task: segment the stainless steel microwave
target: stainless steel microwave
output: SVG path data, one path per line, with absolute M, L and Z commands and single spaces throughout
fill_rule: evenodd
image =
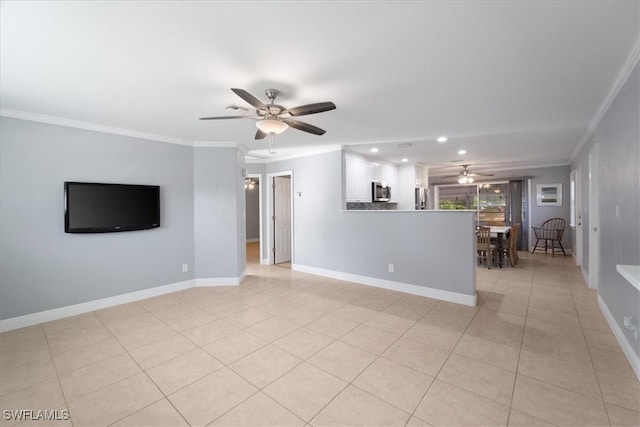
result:
M 388 202 L 391 197 L 391 190 L 389 186 L 381 182 L 372 182 L 372 202 Z

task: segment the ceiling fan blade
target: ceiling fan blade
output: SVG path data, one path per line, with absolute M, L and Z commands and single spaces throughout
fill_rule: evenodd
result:
M 494 176 L 494 174 L 480 173 L 471 173 L 471 175 L 482 176 Z
M 198 119 L 201 120 L 211 120 L 230 119 L 239 119 L 252 118 L 256 118 L 253 116 L 219 116 L 215 117 L 203 117 Z
M 303 122 L 291 119 L 282 119 L 282 121 L 286 123 L 290 126 L 294 128 L 299 130 L 317 135 L 323 135 L 326 131 L 313 125 Z
M 317 103 L 305 105 L 293 108 L 287 110 L 291 116 L 300 116 L 318 113 L 332 110 L 337 108 L 333 102 L 320 102 L 322 103 Z
M 444 179 L 453 178 L 457 178 L 460 176 L 458 175 L 447 175 L 449 176 L 445 176 L 439 177 Z
M 267 106 L 258 99 L 243 89 L 233 88 L 231 90 L 245 101 L 254 107 L 259 110 L 266 110 Z
M 268 134 L 264 132 L 259 129 L 258 129 L 255 135 L 255 138 L 253 139 L 257 140 L 264 139 L 267 135 Z

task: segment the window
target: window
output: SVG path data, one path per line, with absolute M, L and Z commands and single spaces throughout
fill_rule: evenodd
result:
M 505 213 L 508 198 L 509 187 L 507 182 L 495 182 L 493 183 L 484 183 L 476 185 L 448 185 L 436 186 L 437 202 L 437 208 L 443 210 L 455 210 L 464 209 L 476 211 L 476 222 L 480 225 L 504 225 L 506 220 Z
M 508 183 L 485 183 L 478 185 L 478 213 L 479 225 L 505 225 L 506 220 L 505 215 L 508 191 L 509 191 Z

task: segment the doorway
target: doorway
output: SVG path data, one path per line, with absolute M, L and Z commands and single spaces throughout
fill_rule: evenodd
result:
M 291 266 L 293 255 L 293 205 L 292 201 L 293 185 L 293 178 L 291 170 L 279 173 L 269 174 L 267 179 L 269 183 L 268 189 L 269 211 L 268 220 L 269 252 L 269 263 L 287 267 Z
M 262 261 L 263 248 L 262 229 L 262 197 L 261 174 L 248 174 L 245 178 L 245 228 L 246 234 L 246 260 L 248 264 L 260 264 Z

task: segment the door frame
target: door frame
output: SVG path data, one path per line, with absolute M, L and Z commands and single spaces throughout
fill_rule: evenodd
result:
M 595 143 L 589 153 L 589 252 L 589 269 L 588 273 L 589 281 L 589 288 L 599 290 L 600 247 L 599 236 L 600 225 L 599 208 L 599 157 L 599 144 Z
M 576 189 L 575 211 L 576 217 L 576 246 L 574 249 L 576 256 L 576 265 L 580 267 L 580 269 L 584 271 L 584 254 L 582 246 L 584 229 L 582 225 L 582 168 L 579 164 L 575 169 Z
M 291 263 L 293 266 L 295 257 L 294 242 L 294 235 L 295 231 L 294 226 L 295 223 L 293 214 L 294 212 L 294 202 L 293 183 L 294 177 L 293 170 L 286 170 L 267 174 L 267 222 L 266 220 L 267 228 L 268 255 L 267 259 L 269 264 L 275 264 L 275 259 L 273 249 L 275 243 L 274 241 L 273 218 L 275 210 L 274 203 L 274 177 L 281 176 L 290 176 L 291 216 Z
M 572 251 L 575 260 L 576 266 L 581 267 L 583 263 L 582 256 L 582 243 L 583 239 L 582 230 L 582 206 L 581 170 L 579 164 L 575 169 L 570 172 L 570 179 L 573 183 L 574 198 L 572 202 L 574 205 L 574 218 L 570 218 L 573 222 L 573 228 L 575 239 L 575 246 Z

